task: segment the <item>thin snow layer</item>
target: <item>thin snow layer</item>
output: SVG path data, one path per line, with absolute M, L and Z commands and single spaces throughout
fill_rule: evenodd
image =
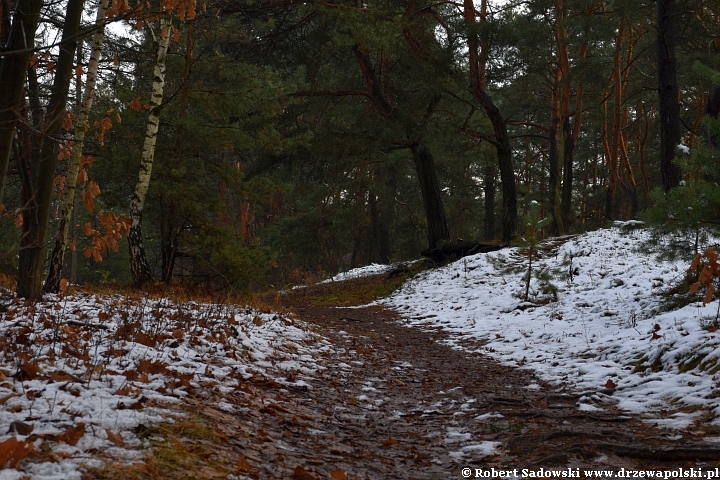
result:
M 662 293 L 682 278 L 689 265 L 683 262 L 661 262 L 651 255 L 638 252 L 636 246 L 647 237 L 647 231 L 614 228 L 588 233 L 543 249 L 542 258 L 534 261 L 528 301 L 524 299 L 528 266 L 527 251 L 512 249 L 467 257 L 440 269 L 424 272 L 383 302 L 398 309 L 410 325 L 441 327 L 458 334 L 452 342 L 458 347 L 463 336 L 475 337 L 488 342 L 477 352 L 491 355 L 506 363 L 532 369 L 543 379 L 566 385 L 584 394 L 579 405 L 583 410 L 592 410 L 596 400 L 614 401 L 620 407 L 633 412 L 657 411 L 671 403 L 705 407 L 720 416 L 717 364 L 720 353 L 720 333 L 706 328 L 718 311 L 717 300 L 705 306 L 698 302 L 673 311 L 662 311 Z M 666 426 L 683 427 L 692 423 L 698 415 L 678 413 L 662 422 Z
M 389 271 L 396 267 L 396 265 L 376 264 L 374 263 L 369 265 L 349 270 L 350 271 L 339 273 L 332 277 L 319 283 L 326 283 L 342 281 L 384 273 Z
M 269 377 L 282 384 L 308 385 L 300 378 L 321 367 L 315 365 L 310 354 L 329 349 L 329 343 L 288 318 L 244 307 L 217 304 L 175 303 L 168 300 L 131 299 L 120 296 L 51 296 L 34 305 L 13 299 L 8 291 L 0 291 L 0 454 L 18 441 L 28 450 L 43 452 L 43 462 L 23 462 L 18 466 L 23 472 L 10 468 L 0 471 L 0 480 L 19 478 L 26 474 L 35 479 L 80 479 L 82 468 L 103 465 L 96 452 L 103 451 L 105 460 L 133 462 L 140 459 L 140 452 L 131 448 L 142 444 L 133 430 L 140 425 L 172 420 L 172 412 L 163 407 L 179 402 L 187 395 L 205 390 L 223 393 L 231 391 L 251 377 Z M 232 405 L 220 401 L 218 408 L 231 409 Z M 15 466 L 22 455 L 16 455 L 8 465 Z

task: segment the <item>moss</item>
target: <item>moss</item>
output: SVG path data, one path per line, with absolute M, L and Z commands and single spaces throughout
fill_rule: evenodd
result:
M 680 373 L 684 373 L 690 371 L 694 369 L 700 365 L 702 361 L 708 354 L 701 354 L 693 355 L 691 354 L 688 359 L 683 361 L 678 365 L 678 369 Z

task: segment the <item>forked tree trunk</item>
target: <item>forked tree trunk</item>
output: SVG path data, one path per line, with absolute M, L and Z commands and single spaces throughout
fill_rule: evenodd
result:
M 401 124 L 405 127 L 408 145 L 411 150 L 421 188 L 428 231 L 429 248 L 435 248 L 439 240 L 449 240 L 449 232 L 447 226 L 445 212 L 433 157 L 429 150 L 422 142 L 429 120 L 438 104 L 441 98 L 438 94 L 432 98 L 425 114 L 419 125 L 412 119 L 396 110 L 385 93 L 367 50 L 359 45 L 354 45 L 352 50 L 361 69 L 368 89 L 369 96 L 376 110 L 385 117 Z
M 18 297 L 34 300 L 41 298 L 45 249 L 49 220 L 59 143 L 56 138 L 61 132 L 66 110 L 66 105 L 73 69 L 74 57 L 83 9 L 84 0 L 68 0 L 67 9 L 53 85 L 47 111 L 42 127 L 42 144 L 38 157 L 33 157 L 29 172 L 25 172 L 26 180 L 23 184 L 23 197 L 34 200 L 23 209 L 22 237 L 20 247 L 17 292 Z
M 69 240 L 69 231 L 74 209 L 77 178 L 79 173 L 85 136 L 88 128 L 88 118 L 94 99 L 98 68 L 104 37 L 105 14 L 109 5 L 109 0 L 101 0 L 97 10 L 96 21 L 97 29 L 93 38 L 93 45 L 87 71 L 87 78 L 81 104 L 74 124 L 74 145 L 69 162 L 66 183 L 65 197 L 61 208 L 60 221 L 54 247 L 50 259 L 48 275 L 44 287 L 44 291 L 50 293 L 58 293 L 60 286 L 66 248 Z
M 20 53 L 2 57 L 0 61 L 0 206 L 3 200 L 5 178 L 15 135 L 15 129 L 21 108 L 23 88 L 34 45 L 35 33 L 39 19 L 42 0 L 19 0 L 17 4 L 11 27 L 6 45 L 0 45 L 7 51 L 24 51 Z M 6 16 L 7 3 L 3 3 L 2 13 Z
M 152 277 L 142 240 L 142 219 L 143 209 L 151 177 L 158 131 L 159 127 L 160 109 L 163 98 L 167 52 L 169 45 L 171 27 L 164 16 L 160 21 L 160 28 L 157 53 L 154 71 L 150 104 L 150 111 L 147 124 L 138 179 L 130 204 L 130 212 L 131 224 L 128 239 L 132 278 L 135 286 L 140 287 L 152 281 Z

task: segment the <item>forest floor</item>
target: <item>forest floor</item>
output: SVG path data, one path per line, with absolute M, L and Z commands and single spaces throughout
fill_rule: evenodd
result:
M 476 289 L 469 263 L 417 274 L 427 289 L 416 292 L 407 277 L 424 268 L 419 264 L 393 272 L 317 284 L 258 299 L 259 309 L 230 304 L 202 304 L 187 300 L 85 293 L 51 298 L 34 305 L 15 300 L 10 291 L 0 292 L 0 352 L 0 480 L 176 479 L 291 480 L 442 479 L 476 478 L 493 470 L 528 470 L 529 478 L 586 478 L 585 471 L 662 470 L 681 478 L 677 468 L 693 468 L 720 474 L 720 427 L 715 420 L 713 394 L 702 382 L 717 385 L 717 378 L 702 370 L 674 371 L 671 363 L 661 370 L 623 371 L 603 360 L 599 367 L 621 371 L 605 384 L 608 369 L 585 382 L 596 387 L 539 378 L 565 361 L 559 355 L 542 364 L 526 351 L 506 354 L 521 355 L 514 363 L 497 356 L 513 332 L 488 330 L 486 339 L 452 330 L 445 319 L 473 309 L 473 298 L 429 290 L 457 286 L 455 268 L 462 268 L 469 289 Z M 665 379 L 693 375 L 686 388 L 703 387 L 705 403 L 666 402 L 651 412 L 619 408 L 618 396 L 645 406 L 636 397 L 653 393 L 641 377 Z M 621 335 L 631 330 L 652 347 L 665 340 L 651 324 L 661 317 L 650 317 L 630 327 L 618 326 Z M 400 313 L 388 303 L 367 305 L 394 292 L 395 301 L 415 302 L 415 311 Z M 679 342 L 715 332 L 699 328 L 667 340 Z M 537 306 L 503 315 L 534 315 L 538 323 L 545 313 Z M 587 378 L 596 367 L 589 364 L 587 373 L 569 379 Z M 492 274 L 477 267 L 483 282 Z M 593 361 L 581 350 L 576 358 Z M 558 344 L 558 340 L 545 340 L 537 345 Z M 487 316 L 486 328 L 497 328 Z M 511 286 L 511 273 L 502 273 Z
M 285 307 L 332 343 L 332 348 L 316 356 L 317 372 L 301 376 L 308 386 L 290 387 L 271 381 L 256 381 L 247 385 L 252 397 L 242 396 L 242 414 L 229 414 L 214 407 L 205 399 L 187 399 L 185 406 L 195 422 L 211 427 L 207 431 L 183 425 L 170 425 L 153 431 L 175 440 L 169 460 L 156 452 L 143 472 L 156 474 L 159 478 L 316 479 L 464 479 L 462 468 L 481 469 L 546 469 L 535 478 L 553 478 L 548 469 L 577 473 L 583 479 L 583 468 L 610 470 L 716 468 L 720 459 L 720 445 L 702 441 L 707 432 L 695 428 L 664 430 L 650 425 L 637 416 L 604 404 L 601 412 L 588 412 L 578 409 L 579 396 L 544 382 L 527 370 L 502 365 L 490 357 L 468 353 L 443 344 L 449 334 L 439 329 L 431 332 L 407 326 L 396 312 L 379 306 L 340 308 L 323 304 L 384 283 L 385 275 L 316 286 L 295 291 L 284 298 Z M 121 470 L 104 470 L 104 478 L 121 478 Z M 162 468 L 174 458 L 176 474 Z M 195 471 L 184 477 L 182 468 Z M 463 339 L 472 351 L 478 347 Z

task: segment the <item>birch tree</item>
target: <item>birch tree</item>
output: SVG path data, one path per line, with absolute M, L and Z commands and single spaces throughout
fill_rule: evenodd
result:
M 97 29 L 93 37 L 93 44 L 90 59 L 88 65 L 87 78 L 81 104 L 74 125 L 74 143 L 68 167 L 65 196 L 60 215 L 60 223 L 55 240 L 55 245 L 50 260 L 48 276 L 44 286 L 44 292 L 55 293 L 59 292 L 65 253 L 69 238 L 69 229 L 73 212 L 77 181 L 80 168 L 85 135 L 89 128 L 88 119 L 95 95 L 98 68 L 104 37 L 104 30 L 109 0 L 101 0 L 98 6 L 96 17 Z
M 130 214 L 131 224 L 128 239 L 132 277 L 135 286 L 141 286 L 150 282 L 152 277 L 142 240 L 142 217 L 144 205 L 151 178 L 160 117 L 160 108 L 162 103 L 165 82 L 166 60 L 172 26 L 169 23 L 167 17 L 163 16 L 159 22 L 159 40 L 153 32 L 153 36 L 158 45 L 154 70 L 150 103 L 150 108 L 142 152 L 141 163 L 137 181 L 130 205 Z

